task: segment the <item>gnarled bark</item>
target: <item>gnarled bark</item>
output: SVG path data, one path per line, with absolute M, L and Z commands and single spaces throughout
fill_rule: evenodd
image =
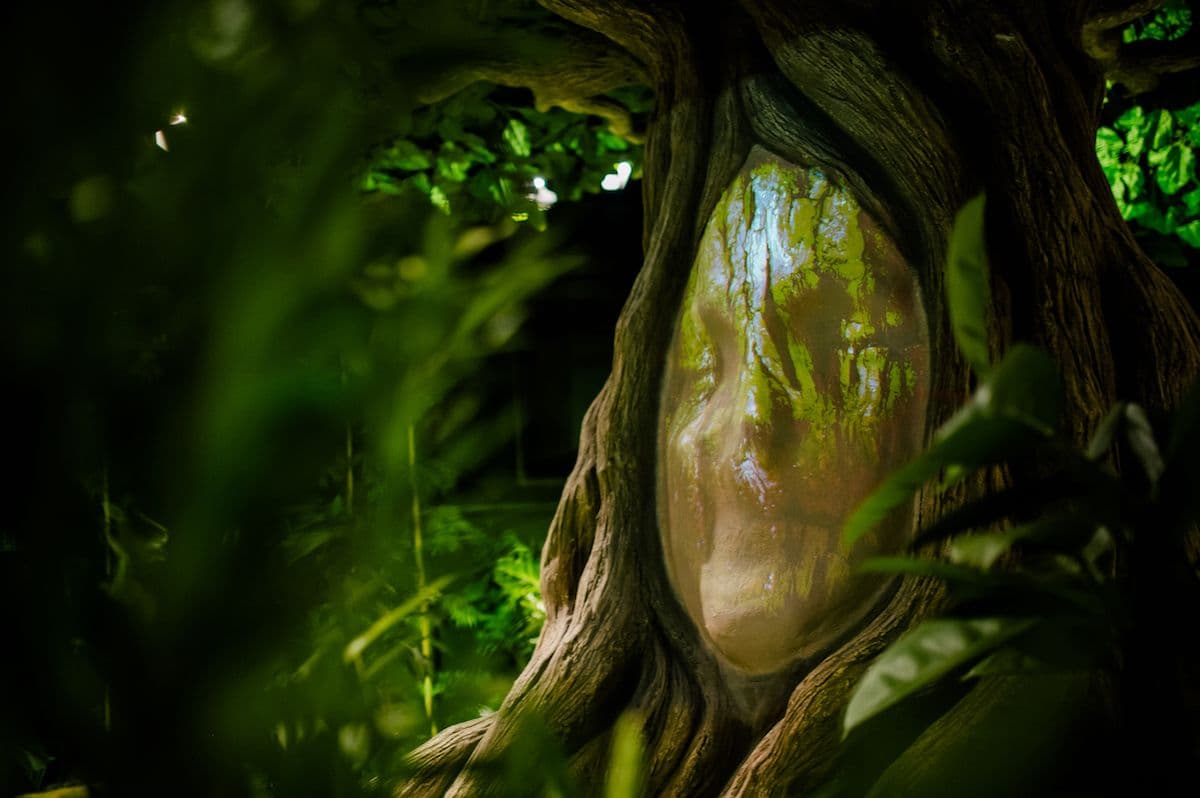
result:
M 656 433 L 664 359 L 700 235 L 719 198 L 755 143 L 796 164 L 817 166 L 850 189 L 897 243 L 921 283 L 928 320 L 932 377 L 927 436 L 969 395 L 973 378 L 952 343 L 942 295 L 943 256 L 952 215 L 967 198 L 984 189 L 993 286 L 990 332 L 995 352 L 1017 339 L 1038 342 L 1059 362 L 1067 389 L 1065 428 L 1080 442 L 1118 396 L 1160 411 L 1173 406 L 1200 370 L 1200 322 L 1179 293 L 1138 248 L 1115 206 L 1093 152 L 1103 69 L 1085 49 L 1085 32 L 1155 5 L 956 0 L 910 2 L 742 0 L 690 14 L 684 4 L 602 0 L 543 0 L 543 5 L 571 22 L 602 34 L 646 68 L 658 99 L 647 138 L 645 174 L 645 261 L 617 328 L 612 375 L 585 419 L 578 462 L 568 481 L 543 553 L 543 591 L 549 617 L 532 659 L 497 714 L 446 731 L 412 755 L 419 772 L 400 789 L 407 796 L 474 796 L 494 793 L 486 765 L 506 752 L 526 715 L 537 714 L 572 753 L 581 772 L 593 772 L 614 718 L 627 707 L 640 709 L 649 746 L 648 795 L 803 795 L 828 777 L 839 742 L 839 719 L 850 691 L 871 659 L 908 626 L 938 605 L 938 588 L 909 578 L 892 586 L 864 620 L 828 649 L 764 678 L 739 675 L 709 651 L 667 581 L 655 507 Z M 918 522 L 1001 480 L 994 474 L 974 485 L 918 498 Z M 951 739 L 964 722 L 951 715 L 920 746 Z M 1005 700 L 1005 690 L 988 687 L 963 712 L 981 702 Z

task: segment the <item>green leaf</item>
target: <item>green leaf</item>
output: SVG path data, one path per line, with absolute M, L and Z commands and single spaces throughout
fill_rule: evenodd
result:
M 517 157 L 529 157 L 532 151 L 527 125 L 515 118 L 511 118 L 507 123 L 502 133 L 502 140 L 509 151 Z
M 1180 109 L 1175 112 L 1175 117 L 1181 124 L 1189 129 L 1189 133 L 1193 132 L 1200 124 L 1200 101 L 1190 106 Z
M 984 230 L 985 204 L 984 195 L 980 194 L 971 200 L 958 212 L 951 235 L 946 278 L 948 303 L 952 327 L 957 345 L 976 373 L 982 376 L 988 372 L 990 365 L 987 343 L 986 319 L 989 295 L 988 268 Z
M 1026 344 L 1017 344 L 1011 348 L 989 377 L 983 382 L 966 405 L 939 430 L 938 436 L 948 436 L 962 423 L 976 415 L 1007 418 L 1017 421 L 1047 436 L 1053 432 L 1057 424 L 1061 394 L 1060 380 L 1056 367 L 1044 351 Z
M 1150 128 L 1152 132 L 1150 162 L 1154 163 L 1154 151 L 1162 151 L 1171 143 L 1173 135 L 1173 122 L 1171 112 L 1164 110 L 1157 110 L 1151 115 Z
M 1078 553 L 1093 539 L 1097 526 L 1091 518 L 1071 515 L 1046 518 L 998 532 L 980 533 L 956 538 L 950 545 L 948 555 L 952 563 L 987 570 L 991 568 L 997 560 L 1017 544 L 1027 542 L 1042 547 L 1070 554 Z
M 1138 128 L 1142 128 L 1146 125 L 1147 119 L 1146 115 L 1142 107 L 1138 106 L 1133 106 L 1123 113 L 1114 123 L 1114 127 L 1121 130 L 1129 130 Z
M 1159 451 L 1152 427 L 1143 409 L 1137 404 L 1130 403 L 1125 406 L 1124 427 L 1129 444 L 1140 463 L 1151 484 L 1156 484 L 1164 469 L 1163 459 Z
M 1004 554 L 1010 549 L 1017 538 L 1010 532 L 974 534 L 957 538 L 950 544 L 948 555 L 951 562 L 987 570 Z
M 1024 675 L 1048 670 L 1048 665 L 1018 649 L 1010 647 L 1003 647 L 982 659 L 963 676 L 964 680 L 976 679 L 988 676 L 1001 676 Z
M 1087 448 L 1085 455 L 1089 460 L 1098 460 L 1109 451 L 1118 433 L 1123 431 L 1126 438 L 1152 484 L 1156 482 L 1161 475 L 1164 467 L 1163 460 L 1157 445 L 1152 427 L 1143 409 L 1137 404 L 1121 402 L 1114 406 L 1102 421 Z
M 1184 242 L 1189 245 L 1196 248 L 1200 248 L 1200 219 L 1179 227 L 1176 231 L 1177 236 Z
M 597 140 L 603 149 L 612 152 L 624 152 L 630 149 L 630 144 L 624 139 L 614 134 L 607 130 L 601 129 L 596 131 Z
M 1155 172 L 1155 179 L 1160 189 L 1167 195 L 1174 195 L 1192 180 L 1195 169 L 1195 154 L 1192 148 L 1181 142 L 1175 142 L 1168 147 Z
M 1107 176 L 1112 180 L 1112 175 L 1120 164 L 1120 156 L 1125 147 L 1120 135 L 1110 128 L 1102 127 L 1097 130 L 1096 146 L 1098 159 Z
M 975 567 L 966 565 L 913 557 L 873 557 L 864 562 L 859 570 L 863 573 L 912 576 L 939 579 L 951 584 L 972 586 L 987 589 L 999 589 L 1002 585 L 994 575 L 990 575 Z
M 938 681 L 951 672 L 993 651 L 1034 624 L 1033 619 L 993 618 L 943 619 L 925 621 L 888 648 L 868 669 L 851 696 L 843 723 L 843 735 L 897 703 Z
M 473 160 L 467 152 L 454 143 L 446 142 L 440 149 L 436 162 L 437 173 L 439 177 L 454 182 L 463 182 L 466 178 Z
M 639 712 L 628 710 L 618 718 L 613 730 L 610 759 L 604 792 L 605 798 L 637 798 L 643 794 L 643 781 L 642 772 L 644 768 L 645 750 L 642 728 L 644 722 Z
M 1135 161 L 1139 159 L 1145 151 L 1147 142 L 1148 130 L 1148 126 L 1144 119 L 1142 123 L 1129 129 L 1125 137 L 1125 152 L 1130 159 Z
M 1145 186 L 1146 180 L 1142 169 L 1136 162 L 1128 161 L 1121 164 L 1120 169 L 1120 179 L 1122 184 L 1127 187 L 1126 198 L 1131 202 L 1139 198 Z
M 411 141 L 405 140 L 398 140 L 383 152 L 379 161 L 379 166 L 383 168 L 411 171 L 424 170 L 432 165 L 430 154 Z
M 364 631 L 353 639 L 344 649 L 343 660 L 348 663 L 361 659 L 362 652 L 396 624 L 426 606 L 438 596 L 454 579 L 448 575 L 439 578 L 399 605 L 381 616 Z
M 1200 215 L 1200 187 L 1181 195 L 1181 201 L 1189 216 Z
M 1125 403 L 1119 402 L 1110 409 L 1110 410 L 1098 426 L 1085 451 L 1085 456 L 1088 460 L 1095 461 L 1100 459 L 1110 450 L 1116 435 L 1124 419 Z
M 1147 202 L 1138 202 L 1129 206 L 1123 213 L 1124 217 L 1135 221 L 1142 226 L 1154 231 L 1169 235 L 1175 230 L 1175 223 L 1157 207 Z
M 883 520 L 891 511 L 909 501 L 921 486 L 933 479 L 942 469 L 957 465 L 970 472 L 982 465 L 1002 461 L 1025 450 L 1041 436 L 1026 424 L 1010 418 L 977 415 L 959 422 L 951 434 L 942 437 L 916 459 L 888 476 L 849 517 L 843 528 L 843 545 L 849 547 Z

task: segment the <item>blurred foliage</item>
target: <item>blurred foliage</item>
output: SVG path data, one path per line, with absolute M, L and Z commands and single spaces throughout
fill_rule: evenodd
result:
M 830 787 L 828 795 L 910 795 L 916 782 L 922 795 L 1010 795 L 1054 784 L 1066 727 L 1080 720 L 1090 686 L 1104 682 L 1115 687 L 1118 716 L 1093 720 L 1117 739 L 1112 748 L 1136 763 L 1135 780 L 1170 778 L 1191 769 L 1195 705 L 1188 704 L 1200 660 L 1200 640 L 1174 631 L 1174 619 L 1200 616 L 1200 573 L 1187 551 L 1200 514 L 1196 491 L 1200 473 L 1194 453 L 1200 442 L 1200 384 L 1169 423 L 1155 425 L 1139 405 L 1121 402 L 1111 410 L 1083 452 L 1056 429 L 1062 403 L 1055 366 L 1042 350 L 1018 343 L 997 365 L 972 357 L 981 382 L 972 399 L 936 433 L 928 450 L 885 480 L 848 521 L 843 534 L 848 546 L 926 485 L 942 492 L 986 468 L 1003 468 L 1011 484 L 999 492 L 972 500 L 921 528 L 910 548 L 927 556 L 875 558 L 863 566 L 867 572 L 932 578 L 946 584 L 950 602 L 942 616 L 922 621 L 883 651 L 863 675 L 850 699 L 843 720 L 848 762 Z M 947 283 L 952 317 L 970 320 L 955 330 L 960 350 L 979 353 L 972 330 L 984 328 L 988 301 L 981 196 L 961 211 L 952 234 Z M 972 741 L 950 740 L 936 761 L 904 762 L 902 750 L 937 730 L 939 723 L 986 681 L 1005 680 L 1006 700 L 985 710 L 968 709 Z M 1099 785 L 1071 783 L 1059 787 L 1088 794 Z M 1003 764 L 993 756 L 997 745 L 1006 749 Z
M 24 118 L 14 135 L 2 297 L 13 450 L 27 462 L 6 485 L 8 515 L 0 530 L 0 595 L 6 631 L 0 740 L 0 793 L 8 795 L 82 780 L 94 795 L 383 795 L 404 772 L 403 755 L 436 728 L 495 709 L 528 656 L 543 621 L 536 560 L 553 507 L 553 491 L 529 489 L 494 464 L 517 430 L 510 371 L 495 358 L 519 343 L 528 300 L 581 261 L 561 253 L 561 237 L 461 203 L 450 216 L 436 212 L 421 191 L 361 190 L 367 141 L 392 141 L 399 130 L 441 154 L 479 139 L 497 157 L 458 169 L 434 155 L 430 173 L 452 199 L 469 190 L 480 166 L 520 181 L 536 172 L 558 181 L 565 199 L 591 178 L 602 148 L 626 146 L 567 114 L 522 114 L 482 90 L 420 112 L 416 85 L 391 67 L 399 42 L 373 36 L 356 3 L 217 0 L 82 11 L 65 27 L 57 10 L 26 6 L 11 15 L 24 43 L 3 53 L 9 73 L 22 76 L 12 101 Z M 492 114 L 497 130 L 454 117 L 476 103 Z
M 1097 133 L 1097 153 L 1123 218 L 1132 223 L 1149 255 L 1158 263 L 1170 266 L 1186 266 L 1200 247 L 1200 181 L 1197 176 L 1196 153 L 1200 145 L 1200 102 L 1180 108 L 1147 108 L 1135 104 L 1123 111 L 1110 126 L 1101 126 Z M 1185 0 L 1171 0 L 1154 14 L 1127 27 L 1123 32 L 1124 42 L 1144 40 L 1175 40 L 1186 34 L 1192 26 L 1191 8 Z

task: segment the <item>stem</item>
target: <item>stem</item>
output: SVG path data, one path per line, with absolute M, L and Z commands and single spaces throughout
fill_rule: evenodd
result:
M 348 421 L 345 426 L 345 451 L 346 461 L 345 484 L 345 493 L 346 499 L 345 504 L 347 517 L 353 517 L 354 497 L 354 483 L 353 460 L 354 453 L 352 429 L 351 425 Z
M 112 514 L 110 496 L 108 467 L 105 465 L 102 472 L 102 489 L 101 502 L 105 548 L 105 572 L 106 580 L 111 580 L 113 566 L 112 543 Z M 106 681 L 103 693 L 103 723 L 106 734 L 111 732 L 111 687 Z
M 424 558 L 420 503 L 415 470 L 416 466 L 415 437 L 414 427 L 411 423 L 408 427 L 408 459 L 412 505 L 413 539 L 418 591 L 424 591 L 427 585 L 427 581 Z M 431 736 L 436 734 L 438 729 L 433 713 L 433 668 L 432 631 L 427 602 L 421 607 L 418 621 L 421 638 L 420 645 L 424 671 L 422 685 L 425 713 L 430 725 Z

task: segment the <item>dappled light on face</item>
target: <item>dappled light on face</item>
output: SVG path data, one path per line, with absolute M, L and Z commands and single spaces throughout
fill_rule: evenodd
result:
M 769 672 L 820 650 L 858 621 L 878 595 L 878 585 L 860 583 L 852 574 L 863 554 L 893 546 L 906 532 L 905 518 L 849 554 L 839 549 L 838 532 L 849 512 L 891 470 L 919 450 L 926 403 L 928 363 L 927 333 L 915 277 L 892 242 L 845 189 L 815 169 L 800 169 L 756 148 L 715 209 L 700 245 L 668 359 L 660 417 L 659 507 L 669 575 L 685 606 L 710 643 L 730 663 L 750 672 Z

